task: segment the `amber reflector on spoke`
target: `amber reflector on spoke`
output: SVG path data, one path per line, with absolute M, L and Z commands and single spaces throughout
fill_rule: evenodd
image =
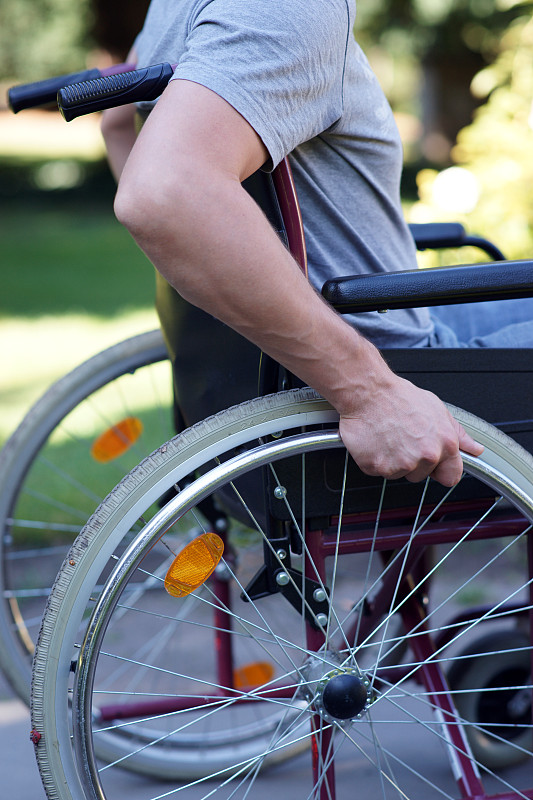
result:
M 216 568 L 223 554 L 224 544 L 221 538 L 215 533 L 209 532 L 203 534 L 196 538 L 177 555 L 167 573 L 165 580 L 165 588 L 170 595 L 177 597 L 183 597 L 189 594 L 203 584 Z
M 254 662 L 246 665 L 239 668 L 234 671 L 234 688 L 241 689 L 245 688 L 250 689 L 255 688 L 263 685 L 270 681 L 274 676 L 274 668 L 269 662 Z
M 127 417 L 109 428 L 96 439 L 91 448 L 91 454 L 94 459 L 101 463 L 107 463 L 122 455 L 138 440 L 142 433 L 143 429 L 143 425 L 140 419 L 136 417 Z

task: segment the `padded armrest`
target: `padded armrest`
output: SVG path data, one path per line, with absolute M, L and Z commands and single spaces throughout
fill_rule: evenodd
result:
M 494 260 L 505 260 L 504 255 L 496 246 L 487 240 L 480 237 L 467 234 L 462 224 L 458 223 L 423 223 L 421 224 L 409 224 L 409 228 L 418 250 L 452 248 L 468 246 L 476 247 L 482 250 Z
M 533 261 L 525 260 L 417 270 L 373 275 L 352 276 L 327 281 L 322 288 L 322 296 L 341 313 L 350 313 L 387 310 L 503 299 L 510 299 L 533 296 Z
M 417 246 L 418 250 L 429 249 L 436 249 L 460 246 L 466 236 L 466 232 L 463 225 L 459 223 L 430 223 L 414 224 L 408 226 Z

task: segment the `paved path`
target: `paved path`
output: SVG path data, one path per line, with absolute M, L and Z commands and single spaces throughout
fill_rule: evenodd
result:
M 29 740 L 30 724 L 29 710 L 13 694 L 0 672 L 0 798 L 8 800 L 46 800 L 33 753 L 33 746 Z M 115 776 L 109 786 L 113 797 L 123 797 L 129 800 L 145 800 L 150 781 L 127 773 L 122 773 Z M 303 775 L 307 775 L 307 754 L 292 763 L 285 777 L 285 798 L 295 797 Z M 367 800 L 375 793 L 374 775 L 362 762 L 358 778 L 358 796 Z M 424 757 L 431 774 L 439 775 L 442 780 L 443 754 L 440 746 L 433 751 L 424 750 Z M 531 767 L 529 763 L 506 772 L 504 777 L 512 783 L 515 777 L 519 786 L 529 784 Z M 273 795 L 267 779 L 255 792 L 253 800 L 272 800 Z M 161 794 L 163 784 L 156 782 L 153 786 L 153 795 Z M 351 763 L 354 754 L 350 749 L 346 763 Z M 491 791 L 502 791 L 502 786 L 498 783 Z M 351 781 L 353 777 L 351 769 L 347 772 L 346 778 Z M 341 782 L 344 769 L 340 763 L 339 775 Z M 405 746 L 405 742 L 396 741 L 398 747 Z M 452 783 L 447 788 L 455 795 Z M 418 746 L 414 741 L 408 746 Z M 424 746 L 420 742 L 421 752 Z M 492 788 L 487 784 L 487 790 Z
M 0 674 L 0 797 L 5 798 L 11 798 L 18 800 L 44 800 L 45 796 L 41 783 L 33 752 L 33 746 L 29 740 L 30 724 L 29 712 L 25 705 L 15 698 L 4 678 Z

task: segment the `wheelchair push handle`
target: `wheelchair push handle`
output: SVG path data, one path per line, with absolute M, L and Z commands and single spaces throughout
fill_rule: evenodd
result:
M 14 114 L 22 110 L 52 105 L 56 105 L 58 92 L 66 86 L 77 83 L 101 78 L 111 74 L 130 71 L 135 67 L 131 64 L 119 64 L 105 70 L 95 68 L 57 76 L 31 83 L 17 85 L 9 89 L 7 94 L 9 107 Z
M 66 121 L 70 121 L 81 115 L 87 114 L 113 107 L 141 101 L 155 100 L 162 92 L 168 83 L 174 72 L 174 67 L 168 63 L 163 63 L 144 68 L 93 78 L 80 82 L 72 83 L 59 89 L 57 96 L 58 107 Z

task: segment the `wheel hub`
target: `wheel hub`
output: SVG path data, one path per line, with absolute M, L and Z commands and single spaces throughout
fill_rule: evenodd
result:
M 329 678 L 322 692 L 321 697 L 322 707 L 328 715 L 336 719 L 345 720 L 357 717 L 366 707 L 368 700 L 367 687 L 357 674 L 342 673 Z
M 324 662 L 315 657 L 312 661 L 308 663 L 305 675 L 308 681 L 305 693 L 307 698 L 312 704 L 316 712 L 327 721 L 345 726 L 362 718 L 374 699 L 369 678 L 361 671 L 357 665 L 345 666 L 340 665 L 324 673 Z M 332 661 L 328 659 L 330 667 Z

